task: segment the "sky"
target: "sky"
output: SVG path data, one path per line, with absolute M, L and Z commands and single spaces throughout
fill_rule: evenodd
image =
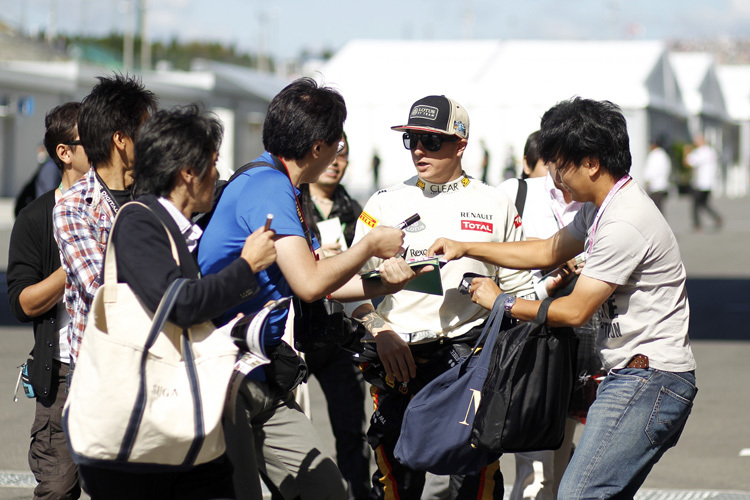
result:
M 349 40 L 357 38 L 378 39 L 660 39 L 666 40 L 717 37 L 750 37 L 750 0 L 368 0 L 15 0 L 0 0 L 0 20 L 33 34 L 43 30 L 61 33 L 99 35 L 114 31 L 123 32 L 134 17 L 128 14 L 139 1 L 146 1 L 147 31 L 151 40 L 189 40 L 218 41 L 252 53 L 260 52 L 281 60 L 297 57 L 304 51 L 314 54 L 327 50 L 336 51 Z

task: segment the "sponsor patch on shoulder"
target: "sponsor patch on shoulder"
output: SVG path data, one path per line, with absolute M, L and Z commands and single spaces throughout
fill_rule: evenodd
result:
M 516 215 L 514 221 L 514 226 L 517 228 L 521 226 L 522 224 L 522 220 L 520 216 L 521 215 Z
M 378 224 L 378 220 L 371 216 L 371 215 L 364 211 L 363 210 L 359 217 L 359 220 L 366 225 L 372 228 L 373 228 Z

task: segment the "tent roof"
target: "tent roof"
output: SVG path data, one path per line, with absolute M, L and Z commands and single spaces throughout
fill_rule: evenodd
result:
M 724 120 L 727 116 L 727 111 L 716 72 L 715 59 L 712 54 L 700 52 L 694 53 L 670 53 L 669 58 L 682 91 L 685 104 L 690 113 L 696 115 L 701 114 L 710 115 Z
M 717 73 L 728 111 L 733 119 L 743 121 L 750 121 L 750 65 L 741 65 L 737 66 L 717 66 Z
M 665 47 L 661 42 L 530 41 L 510 41 L 503 44 L 502 56 L 494 60 L 484 77 L 484 83 L 489 89 L 493 84 L 499 87 L 507 103 L 517 102 L 522 95 L 524 101 L 547 107 L 559 101 L 576 95 L 594 99 L 606 99 L 614 102 L 624 108 L 643 108 L 651 104 L 653 96 L 663 99 L 673 97 L 650 81 L 652 74 L 661 72 L 664 61 Z
M 652 106 L 685 115 L 679 89 L 671 72 L 664 43 L 657 41 L 535 41 L 511 40 L 431 41 L 351 40 L 321 68 L 321 80 L 340 89 L 349 100 L 376 106 L 390 100 L 406 106 L 424 95 L 439 93 L 449 95 L 465 105 L 522 106 L 548 107 L 561 100 L 577 95 L 598 99 L 609 99 L 624 108 L 641 108 Z

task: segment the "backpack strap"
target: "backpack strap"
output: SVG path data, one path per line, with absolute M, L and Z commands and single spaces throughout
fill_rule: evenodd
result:
M 515 202 L 515 206 L 520 217 L 523 217 L 523 214 L 528 187 L 526 181 L 522 178 L 518 178 L 518 188 Z

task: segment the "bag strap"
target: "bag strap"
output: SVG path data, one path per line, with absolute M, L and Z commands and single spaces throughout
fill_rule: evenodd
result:
M 138 393 L 116 460 L 121 461 L 126 461 L 132 450 L 145 409 L 146 399 L 146 385 L 145 368 L 149 350 L 155 342 L 175 304 L 178 295 L 183 286 L 187 284 L 188 279 L 178 278 L 170 284 L 156 310 L 141 358 L 140 367 L 140 380 Z
M 104 287 L 104 301 L 107 303 L 114 303 L 117 299 L 117 289 L 114 285 L 118 284 L 116 258 L 116 252 L 112 240 L 115 225 L 123 210 L 118 210 L 117 214 L 110 229 L 107 245 L 105 250 L 104 269 L 104 279 L 102 284 L 110 284 L 113 286 Z M 144 207 L 157 219 L 164 229 L 170 242 L 171 252 L 178 266 L 180 265 L 180 259 L 176 244 L 171 234 L 164 223 L 146 204 L 136 201 L 130 201 L 122 207 L 133 204 L 140 205 Z
M 551 304 L 555 299 L 552 297 L 548 297 L 543 300 L 539 307 L 537 315 L 533 322 L 537 324 L 545 324 L 547 319 L 548 310 Z
M 518 188 L 516 196 L 515 205 L 519 216 L 523 217 L 525 202 L 527 194 L 528 186 L 525 179 L 519 177 L 518 182 Z
M 504 311 L 504 306 L 500 301 L 496 299 L 489 316 L 485 323 L 483 330 L 472 348 L 471 352 L 464 358 L 460 371 L 461 374 L 465 373 L 470 359 L 477 354 L 477 350 L 486 340 L 489 337 L 490 333 L 497 333 L 501 328 Z
M 188 330 L 183 328 L 181 339 L 182 348 L 185 359 L 185 363 L 193 402 L 194 428 L 194 437 L 190 447 L 185 457 L 182 465 L 193 465 L 200 451 L 206 436 L 204 419 L 202 398 L 197 370 Z

